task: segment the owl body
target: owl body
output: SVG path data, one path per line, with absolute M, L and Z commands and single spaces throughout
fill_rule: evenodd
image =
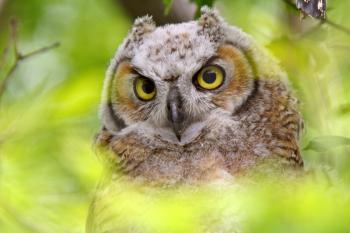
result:
M 273 159 L 274 163 L 282 167 L 302 167 L 302 161 L 299 151 L 298 139 L 302 121 L 298 110 L 297 101 L 290 90 L 285 74 L 276 61 L 261 48 L 246 34 L 239 29 L 228 25 L 214 10 L 204 7 L 199 20 L 186 23 L 156 27 L 151 18 L 147 16 L 136 20 L 132 30 L 119 49 L 109 68 L 105 82 L 101 113 L 102 128 L 97 137 L 97 144 L 108 151 L 109 161 L 117 166 L 123 176 L 152 183 L 162 183 L 171 184 L 193 182 L 205 182 L 217 179 L 229 179 L 242 174 L 266 160 Z

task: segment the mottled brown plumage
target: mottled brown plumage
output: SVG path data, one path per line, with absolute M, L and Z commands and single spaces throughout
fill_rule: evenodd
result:
M 101 131 L 97 140 L 100 145 L 113 151 L 110 161 L 115 163 L 126 176 L 143 178 L 149 182 L 169 182 L 167 183 L 206 181 L 218 178 L 226 178 L 228 174 L 233 175 L 241 174 L 266 158 L 273 157 L 279 158 L 282 166 L 300 167 L 303 163 L 299 153 L 298 136 L 301 125 L 300 115 L 297 110 L 297 101 L 280 81 L 255 80 L 254 89 L 244 104 L 230 117 L 232 120 L 229 125 L 226 118 L 224 123 L 219 119 L 213 119 L 191 143 L 181 146 L 168 142 L 158 138 L 152 142 L 154 146 L 150 145 L 147 138 L 143 138 L 134 133 L 130 133 L 120 138 L 114 136 L 105 129 Z

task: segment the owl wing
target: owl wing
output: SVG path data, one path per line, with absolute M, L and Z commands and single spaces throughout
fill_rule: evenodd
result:
M 300 154 L 299 141 L 300 136 L 303 128 L 303 121 L 300 113 L 298 110 L 298 100 L 293 96 L 291 92 L 288 88 L 283 82 L 277 81 L 274 85 L 270 86 L 269 90 L 270 90 L 272 98 L 271 105 L 271 116 L 269 120 L 272 128 L 271 152 L 275 155 L 281 156 L 294 164 L 298 166 L 303 166 L 303 161 Z
M 244 105 L 233 115 L 234 119 L 242 123 L 250 136 L 249 140 L 253 145 L 262 144 L 266 150 L 255 152 L 257 156 L 276 155 L 283 158 L 298 166 L 302 166 L 303 162 L 300 155 L 299 140 L 303 125 L 302 117 L 298 110 L 298 104 L 297 99 L 293 97 L 291 92 L 283 82 L 279 80 L 274 80 L 260 79 L 255 81 L 255 89 Z

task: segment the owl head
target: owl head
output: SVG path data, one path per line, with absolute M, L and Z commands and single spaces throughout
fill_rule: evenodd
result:
M 199 133 L 210 119 L 234 114 L 253 92 L 255 80 L 262 78 L 269 79 L 280 78 L 285 76 L 275 60 L 268 55 L 263 49 L 257 46 L 249 36 L 236 27 L 230 26 L 220 17 L 217 11 L 204 6 L 201 10 L 201 17 L 196 21 L 188 22 L 157 27 L 150 16 L 146 16 L 136 19 L 131 31 L 119 48 L 109 67 L 105 81 L 100 114 L 102 121 L 103 127 L 113 134 L 125 134 L 131 131 L 140 131 L 149 137 L 158 137 L 171 143 L 184 145 L 192 141 Z

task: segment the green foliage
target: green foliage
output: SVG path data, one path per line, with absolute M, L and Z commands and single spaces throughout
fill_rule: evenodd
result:
M 240 180 L 233 185 L 228 183 L 223 185 L 222 183 L 196 187 L 182 186 L 160 190 L 156 188 L 144 187 L 128 182 L 121 181 L 106 185 L 106 189 L 98 196 L 94 209 L 96 218 L 89 221 L 95 222 L 95 226 L 89 226 L 90 233 L 99 228 L 100 232 L 109 232 L 112 228 L 118 232 L 132 232 L 132 230 L 148 233 L 159 232 L 180 233 L 203 232 L 223 232 L 270 233 L 291 232 L 326 233 L 330 232 L 339 233 L 349 232 L 348 218 L 350 211 L 350 204 L 348 195 L 349 187 L 342 187 L 339 183 L 330 187 L 322 183 L 323 179 L 314 180 L 312 177 L 302 179 L 288 180 L 269 179 L 271 180 L 258 179 L 256 184 Z
M 165 6 L 165 14 L 167 15 L 171 9 L 171 8 L 173 1 L 174 0 L 163 0 L 163 2 Z
M 317 137 L 312 139 L 309 143 L 304 149 L 305 150 L 313 150 L 317 152 L 326 152 L 334 147 L 349 146 L 350 146 L 350 138 L 337 136 L 325 136 L 321 137 Z

